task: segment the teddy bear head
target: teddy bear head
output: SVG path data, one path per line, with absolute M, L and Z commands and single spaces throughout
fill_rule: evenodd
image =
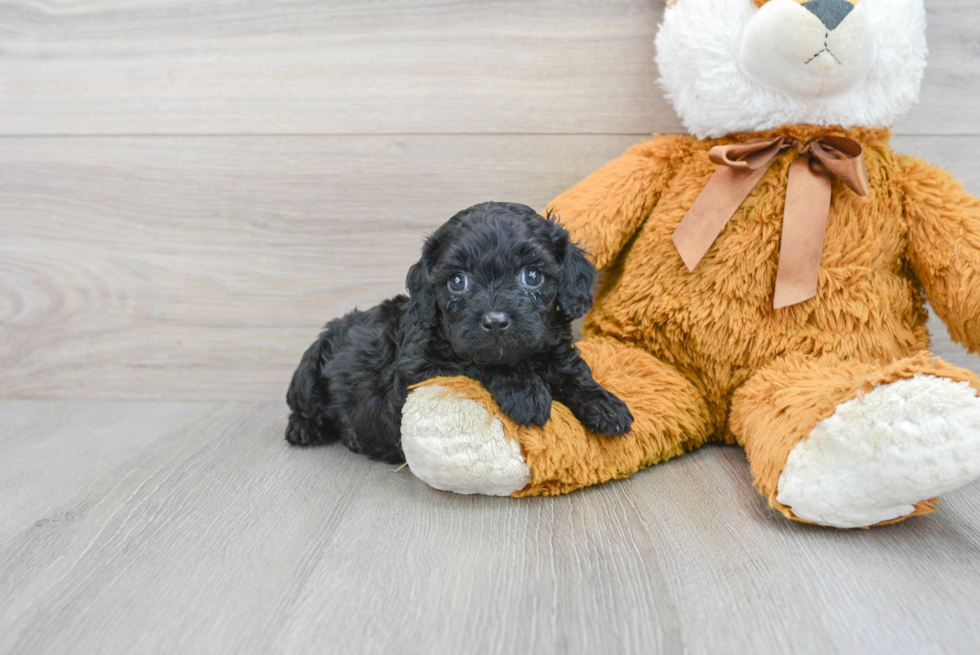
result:
M 925 13 L 923 0 L 669 0 L 656 40 L 660 82 L 687 129 L 701 138 L 770 129 L 789 124 L 859 126 L 879 128 L 889 127 L 916 102 L 926 62 Z

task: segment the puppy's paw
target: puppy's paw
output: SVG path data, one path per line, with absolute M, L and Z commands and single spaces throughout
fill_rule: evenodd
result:
M 315 423 L 297 414 L 293 413 L 289 418 L 288 426 L 285 433 L 286 439 L 290 444 L 297 446 L 307 446 L 321 441 L 319 434 L 319 428 Z
M 516 423 L 525 427 L 532 425 L 543 427 L 550 418 L 552 403 L 552 397 L 550 391 L 541 381 L 537 380 L 528 384 L 508 386 L 494 391 L 494 397 L 502 411 L 506 414 Z
M 525 398 L 517 399 L 507 407 L 501 406 L 502 410 L 516 423 L 523 426 L 535 425 L 542 428 L 550 418 L 552 402 L 551 394 L 545 390 L 543 394 L 532 394 Z
M 616 396 L 602 388 L 598 388 L 577 403 L 576 407 L 572 408 L 573 412 L 585 427 L 591 431 L 606 436 L 617 436 L 627 434 L 630 430 L 634 419 L 626 404 Z

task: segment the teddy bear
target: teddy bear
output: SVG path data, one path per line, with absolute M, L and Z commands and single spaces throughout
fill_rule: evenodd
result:
M 932 511 L 938 496 L 980 477 L 980 377 L 935 358 L 928 350 L 926 298 L 957 341 L 975 351 L 980 345 L 980 203 L 947 173 L 917 158 L 892 151 L 889 128 L 917 99 L 927 55 L 924 0 L 671 0 L 655 39 L 661 86 L 691 135 L 659 135 L 634 146 L 547 205 L 603 273 L 593 308 L 584 321 L 579 349 L 599 382 L 626 402 L 636 419 L 629 435 L 611 438 L 591 434 L 558 402 L 544 428 L 519 426 L 501 413 L 486 390 L 469 378 L 435 378 L 413 389 L 402 414 L 402 444 L 411 471 L 434 488 L 456 492 L 519 496 L 560 494 L 625 476 L 714 440 L 743 447 L 757 488 L 772 507 L 791 519 L 843 529 L 879 525 Z

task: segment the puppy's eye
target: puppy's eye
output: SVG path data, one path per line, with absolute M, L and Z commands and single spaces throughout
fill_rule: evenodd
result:
M 544 275 L 538 269 L 531 267 L 524 270 L 521 277 L 521 283 L 530 288 L 539 288 L 544 281 Z
M 468 287 L 469 283 L 467 278 L 463 273 L 458 273 L 449 278 L 448 285 L 449 290 L 455 293 L 459 293 L 465 291 Z

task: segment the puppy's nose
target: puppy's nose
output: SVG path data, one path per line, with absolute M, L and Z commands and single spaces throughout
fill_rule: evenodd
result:
M 839 25 L 854 8 L 854 4 L 844 0 L 811 0 L 802 4 L 802 6 L 818 17 L 827 29 L 833 32 Z
M 503 312 L 489 312 L 483 315 L 481 323 L 484 329 L 490 331 L 499 331 L 507 329 L 509 325 L 509 318 L 507 314 Z

